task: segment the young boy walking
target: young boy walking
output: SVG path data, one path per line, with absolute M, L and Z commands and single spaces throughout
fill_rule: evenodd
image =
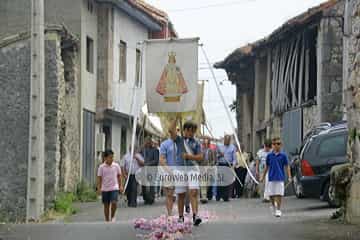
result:
M 176 141 L 179 148 L 180 156 L 180 161 L 186 169 L 183 173 L 188 176 L 186 186 L 176 186 L 175 191 L 178 197 L 178 201 L 179 223 L 184 223 L 184 210 L 186 198 L 186 194 L 188 193 L 192 211 L 193 215 L 193 223 L 196 227 L 203 221 L 198 214 L 199 203 L 198 196 L 199 196 L 200 184 L 199 180 L 196 178 L 192 178 L 189 176 L 198 176 L 200 173 L 198 167 L 199 162 L 203 161 L 203 154 L 201 151 L 201 146 L 199 142 L 195 139 L 195 134 L 197 130 L 197 125 L 194 123 L 189 121 L 184 123 L 183 128 L 183 137 L 178 136 Z
M 281 217 L 282 214 L 281 209 L 282 197 L 284 196 L 285 188 L 285 168 L 287 169 L 287 173 L 289 181 L 291 181 L 291 173 L 290 168 L 288 163 L 288 159 L 285 153 L 281 152 L 281 145 L 282 147 L 281 139 L 278 137 L 272 139 L 272 143 L 273 151 L 267 155 L 265 169 L 261 178 L 261 182 L 263 182 L 268 172 L 268 191 L 270 198 L 272 204 L 274 208 L 276 217 Z
M 106 150 L 103 154 L 104 162 L 99 166 L 97 176 L 97 191 L 98 195 L 102 194 L 102 200 L 104 208 L 105 221 L 109 222 L 110 220 L 115 223 L 115 215 L 117 207 L 118 194 L 123 192 L 123 191 L 120 166 L 117 163 L 113 162 L 113 158 L 114 154 L 112 150 Z

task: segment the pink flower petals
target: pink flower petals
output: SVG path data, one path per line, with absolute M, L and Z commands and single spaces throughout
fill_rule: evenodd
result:
M 145 234 L 138 233 L 136 236 L 137 238 L 147 240 L 184 240 L 184 235 L 192 233 L 193 224 L 191 215 L 186 215 L 183 223 L 178 223 L 178 217 L 174 216 L 168 217 L 164 215 L 160 215 L 162 216 L 152 219 L 148 220 L 144 218 L 139 218 L 134 221 L 134 227 L 137 232 L 141 232 Z M 216 216 L 208 211 L 204 211 L 199 214 L 202 219 L 204 223 L 216 218 Z

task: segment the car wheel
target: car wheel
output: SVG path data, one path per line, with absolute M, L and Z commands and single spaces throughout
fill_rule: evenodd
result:
M 339 202 L 336 199 L 335 195 L 335 191 L 334 187 L 330 185 L 330 182 L 327 182 L 325 185 L 323 195 L 324 195 L 323 199 L 328 202 L 329 206 L 335 208 L 340 206 Z
M 292 184 L 293 182 L 293 187 L 296 197 L 300 199 L 303 198 L 304 198 L 304 194 L 303 193 L 301 184 L 298 180 L 296 176 L 294 176 L 293 179 Z

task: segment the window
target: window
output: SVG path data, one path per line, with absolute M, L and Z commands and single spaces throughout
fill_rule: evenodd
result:
M 346 135 L 335 135 L 337 136 L 332 136 L 328 138 L 323 140 L 320 145 L 319 148 L 318 152 L 320 157 L 328 157 L 345 156 L 346 154 L 347 139 Z
M 141 87 L 142 83 L 141 82 L 141 51 L 138 49 L 136 49 L 136 79 L 135 77 L 136 85 L 137 87 Z
M 89 73 L 94 73 L 94 44 L 92 39 L 88 37 L 87 36 L 86 43 L 86 68 Z
M 126 81 L 126 68 L 127 64 L 126 63 L 127 47 L 126 43 L 122 41 L 120 41 L 119 50 L 119 80 L 122 81 Z
M 127 151 L 127 129 L 125 127 L 121 127 L 121 156 L 125 155 Z
M 105 135 L 105 149 L 111 149 L 112 147 L 112 143 L 111 128 L 110 126 L 104 126 L 103 128 L 103 132 Z
M 317 46 L 318 30 L 319 29 L 315 28 L 311 30 L 309 30 L 307 42 L 307 46 L 309 50 L 309 66 L 308 89 L 308 94 L 307 99 L 310 100 L 316 100 L 317 94 L 317 81 L 318 83 L 317 74 L 318 71 L 317 66 L 318 66 L 317 61 L 317 51 L 318 47 Z

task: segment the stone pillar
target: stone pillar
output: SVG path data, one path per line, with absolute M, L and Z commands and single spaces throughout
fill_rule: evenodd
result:
M 254 99 L 254 65 L 251 61 L 251 63 L 247 65 L 242 67 L 237 73 L 232 75 L 233 77 L 231 81 L 236 83 L 237 91 L 237 115 L 238 131 L 239 141 L 245 145 L 246 151 L 252 151 L 253 141 L 252 143 L 253 133 L 253 129 Z
M 61 126 L 62 133 L 61 138 L 62 147 L 61 148 L 61 155 L 63 166 L 63 177 L 64 181 L 62 190 L 68 192 L 74 192 L 80 180 L 80 135 L 81 137 L 79 116 L 81 115 L 80 104 L 80 78 L 79 74 L 80 66 L 78 47 L 74 45 L 62 50 L 61 54 L 62 58 L 64 75 L 64 84 L 65 90 L 61 97 L 61 102 L 65 103 L 63 114 L 63 120 Z
M 66 107 L 64 105 L 65 102 L 62 97 L 65 93 L 65 88 L 63 64 L 61 58 L 61 36 L 56 32 L 49 32 L 46 36 L 46 43 L 45 62 L 46 69 L 45 76 L 46 80 L 45 85 L 46 96 L 45 103 L 46 106 L 45 111 L 45 188 L 45 205 L 46 207 L 50 206 L 55 197 L 56 192 L 59 190 L 59 185 L 63 186 L 62 157 L 61 151 L 62 133 L 63 114 Z
M 236 133 L 240 142 L 243 142 L 242 135 L 243 130 L 242 123 L 242 116 L 243 118 L 242 112 L 243 108 L 242 103 L 243 103 L 241 97 L 242 99 L 241 93 L 240 95 L 240 90 L 238 86 L 236 86 L 236 117 L 237 129 L 237 133 Z
M 269 122 L 271 118 L 271 88 L 272 66 L 272 61 L 271 50 L 268 50 L 267 54 L 267 58 L 266 77 L 266 81 L 265 100 L 265 122 Z M 267 132 L 266 137 L 268 138 L 270 137 L 269 130 L 267 127 Z
M 254 109 L 253 105 L 254 101 L 253 95 L 249 93 L 243 95 L 243 104 L 244 108 L 242 114 L 243 112 L 243 125 L 242 123 L 243 129 L 243 137 L 245 144 L 246 147 L 247 145 L 248 150 L 254 152 L 253 145 L 253 135 L 254 131 L 253 126 L 253 113 Z
M 342 79 L 343 73 L 342 67 L 343 59 L 343 39 L 342 18 L 336 16 L 343 15 L 343 5 L 335 6 L 328 14 L 327 12 L 320 23 L 318 39 L 318 57 L 317 55 L 318 63 L 318 76 L 317 102 L 319 106 L 320 121 L 325 122 L 333 122 L 342 120 L 343 116 L 342 93 L 342 87 L 343 83 Z
M 104 4 L 100 4 L 98 10 L 98 54 L 97 89 L 97 111 L 96 116 L 97 120 L 102 119 L 104 110 L 108 108 L 112 108 L 112 92 L 113 70 L 113 66 L 114 28 L 114 11 L 111 5 Z
M 255 63 L 255 74 L 254 93 L 254 103 L 253 108 L 252 135 L 252 149 L 255 150 L 259 148 L 260 144 L 258 140 L 257 133 L 257 129 L 259 117 L 260 96 L 260 89 L 261 73 L 261 60 L 256 58 Z

